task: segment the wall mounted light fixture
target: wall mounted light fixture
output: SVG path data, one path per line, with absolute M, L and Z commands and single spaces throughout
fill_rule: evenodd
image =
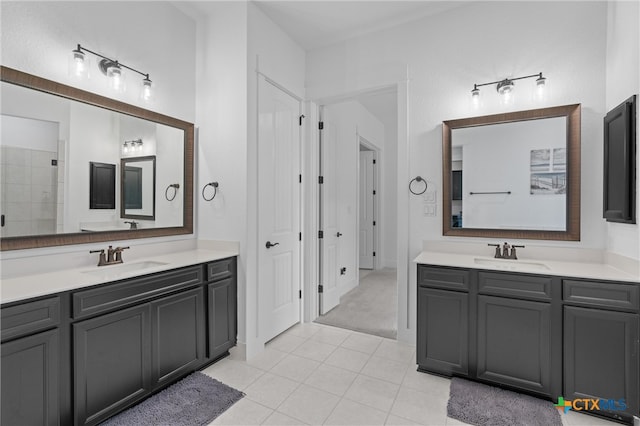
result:
M 477 105 L 479 104 L 480 96 L 480 91 L 479 87 L 491 85 L 496 85 L 496 90 L 501 95 L 503 103 L 509 103 L 515 85 L 514 81 L 531 78 L 536 78 L 536 92 L 538 97 L 542 99 L 547 79 L 543 76 L 541 71 L 540 73 L 521 77 L 510 78 L 506 78 L 502 80 L 491 82 L 478 84 L 474 84 L 474 87 L 471 92 L 473 102 Z
M 124 141 L 122 149 L 123 154 L 129 154 L 138 153 L 142 151 L 143 147 L 143 142 L 141 138 L 138 139 L 129 141 Z
M 88 78 L 89 60 L 87 57 L 87 52 L 99 58 L 98 67 L 103 74 L 109 77 L 109 84 L 112 89 L 118 92 L 125 91 L 124 77 L 122 73 L 123 68 L 134 72 L 142 76 L 141 89 L 140 96 L 142 100 L 147 102 L 151 101 L 152 95 L 152 83 L 148 73 L 144 73 L 110 58 L 86 48 L 78 44 L 76 49 L 72 50 L 71 55 L 71 67 L 70 71 L 73 76 L 80 78 Z

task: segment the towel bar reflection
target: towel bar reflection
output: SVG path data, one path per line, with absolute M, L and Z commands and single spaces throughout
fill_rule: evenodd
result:
M 493 192 L 469 192 L 469 195 L 479 195 L 496 194 L 511 194 L 511 191 L 495 191 Z
M 173 201 L 175 198 L 180 187 L 180 185 L 176 183 L 176 184 L 169 184 L 165 191 L 165 197 L 167 200 L 168 201 Z M 169 195 L 169 191 L 172 187 L 173 189 L 173 194 L 170 198 Z
M 217 187 L 219 186 L 218 182 L 209 182 L 203 186 L 202 192 L 202 196 L 205 201 L 211 201 L 214 199 L 217 194 Z M 205 195 L 205 191 L 208 186 L 212 186 L 214 188 L 214 192 L 212 197 L 208 198 Z

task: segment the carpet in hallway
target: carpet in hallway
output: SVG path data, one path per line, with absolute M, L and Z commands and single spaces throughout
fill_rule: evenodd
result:
M 397 288 L 396 269 L 385 268 L 374 271 L 361 278 L 359 285 L 341 297 L 340 304 L 324 315 L 317 318 L 315 322 L 388 338 L 395 339 L 397 334 Z

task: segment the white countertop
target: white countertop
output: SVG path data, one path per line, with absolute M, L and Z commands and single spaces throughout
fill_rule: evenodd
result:
M 640 283 L 640 278 L 603 263 L 589 263 L 526 259 L 513 260 L 505 259 L 495 259 L 491 257 L 474 255 L 442 252 L 423 251 L 414 259 L 414 263 L 444 266 L 487 270 L 506 271 L 521 273 L 527 273 L 604 280 L 633 282 Z M 545 265 L 548 269 L 541 266 Z
M 0 284 L 0 304 L 8 303 L 57 293 L 128 278 L 209 262 L 239 255 L 237 251 L 227 250 L 212 250 L 197 249 L 127 261 L 122 264 L 117 265 L 97 267 L 86 267 L 6 279 L 2 280 Z M 142 270 L 126 271 L 119 271 L 117 267 L 140 264 L 146 262 L 158 262 Z M 86 272 L 98 271 L 96 276 Z

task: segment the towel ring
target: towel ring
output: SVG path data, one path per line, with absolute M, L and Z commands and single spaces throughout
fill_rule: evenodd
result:
M 180 185 L 176 183 L 177 184 L 171 184 L 166 188 L 165 193 L 165 197 L 167 200 L 168 201 L 173 201 L 175 198 L 180 187 Z M 170 192 L 169 191 L 172 187 L 174 191 L 170 199 L 168 194 Z
M 209 182 L 203 186 L 202 192 L 202 196 L 205 201 L 210 201 L 214 199 L 217 194 L 217 192 L 218 182 Z M 205 190 L 208 186 L 212 186 L 214 189 L 214 193 L 212 197 L 211 198 L 207 198 L 205 195 Z
M 409 186 L 409 190 L 412 194 L 416 195 L 420 195 L 426 192 L 428 186 L 426 180 L 424 180 L 421 176 L 417 176 L 410 181 Z M 424 182 L 424 189 L 420 192 L 416 192 L 412 189 L 412 185 L 414 181 L 419 183 L 420 182 Z

